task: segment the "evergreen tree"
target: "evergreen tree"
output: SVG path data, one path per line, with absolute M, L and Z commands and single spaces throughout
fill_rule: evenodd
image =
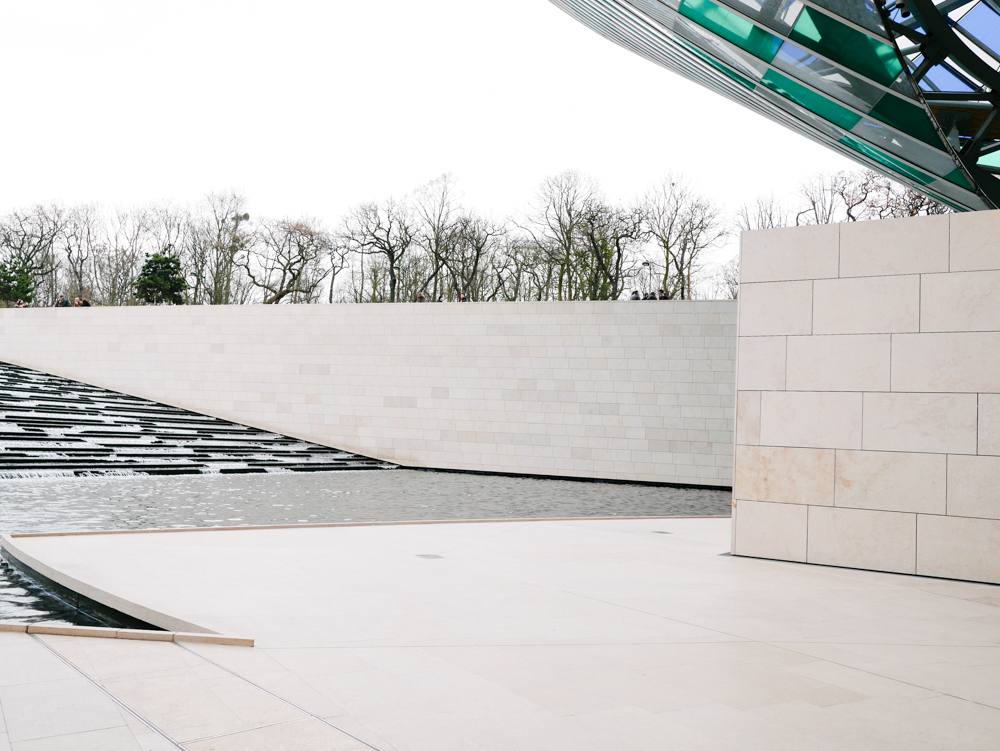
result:
M 25 268 L 6 262 L 0 262 L 0 302 L 7 304 L 13 303 L 20 299 L 27 303 L 32 301 L 36 285 L 31 275 Z
M 148 255 L 141 271 L 134 284 L 137 298 L 146 304 L 183 304 L 183 292 L 189 288 L 183 274 L 179 258 L 167 254 L 171 249 L 169 245 L 162 253 Z

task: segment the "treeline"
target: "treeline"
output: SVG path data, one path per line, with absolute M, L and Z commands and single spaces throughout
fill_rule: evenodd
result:
M 945 207 L 868 171 L 819 176 L 803 185 L 795 204 L 787 208 L 767 197 L 741 207 L 735 218 L 727 217 L 716 203 L 679 178 L 669 178 L 629 204 L 609 201 L 595 181 L 570 171 L 545 180 L 528 208 L 519 216 L 499 221 L 463 206 L 453 179 L 444 175 L 406 196 L 357 205 L 332 229 L 309 217 L 275 219 L 251 215 L 246 198 L 238 193 L 212 194 L 193 208 L 159 205 L 112 209 L 95 205 L 67 206 L 51 204 L 13 211 L 0 219 L 0 302 L 9 305 L 18 299 L 40 306 L 53 305 L 60 296 L 87 298 L 97 305 L 137 305 L 137 283 L 146 260 L 162 255 L 175 260 L 183 281 L 179 299 L 188 304 L 252 304 L 437 300 L 513 301 L 518 300 L 610 300 L 627 298 L 631 291 L 663 291 L 668 299 L 737 296 L 736 263 L 716 268 L 705 262 L 708 252 L 742 229 L 941 212 Z

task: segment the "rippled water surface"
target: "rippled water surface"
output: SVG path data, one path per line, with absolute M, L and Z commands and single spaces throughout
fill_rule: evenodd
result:
M 290 524 L 427 520 L 573 517 L 730 515 L 730 491 L 687 489 L 408 470 L 369 470 L 293 474 L 207 475 L 138 477 L 98 477 L 0 480 L 0 531 L 10 533 Z M 61 602 L 5 565 L 0 566 L 0 620 L 51 621 L 90 624 L 93 620 L 69 612 Z
M 37 532 L 282 524 L 464 519 L 626 516 L 729 515 L 731 493 L 725 491 L 521 478 L 410 470 L 368 470 L 293 474 L 62 478 L 0 481 L 0 530 L 7 532 Z

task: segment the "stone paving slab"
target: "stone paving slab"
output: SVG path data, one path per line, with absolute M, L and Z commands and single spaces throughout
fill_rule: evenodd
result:
M 187 749 L 366 748 L 405 751 L 544 749 L 653 751 L 663 749 L 994 749 L 1000 721 L 1000 590 L 996 586 L 730 557 L 728 519 L 641 519 L 218 531 L 19 538 L 31 554 L 76 577 L 208 628 L 256 637 L 257 648 L 2 634 L 23 641 L 26 661 L 53 657 L 36 643 L 41 640 L 80 671 L 58 662 L 37 676 L 57 687 L 61 680 L 95 681 Z M 123 725 L 95 704 L 75 732 L 109 732 Z M 0 702 L 9 728 L 47 725 L 44 710 L 12 724 L 0 686 Z

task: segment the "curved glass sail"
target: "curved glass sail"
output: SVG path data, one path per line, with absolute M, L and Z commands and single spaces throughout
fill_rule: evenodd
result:
M 611 40 L 960 211 L 1000 208 L 1000 0 L 552 0 L 557 6 Z

